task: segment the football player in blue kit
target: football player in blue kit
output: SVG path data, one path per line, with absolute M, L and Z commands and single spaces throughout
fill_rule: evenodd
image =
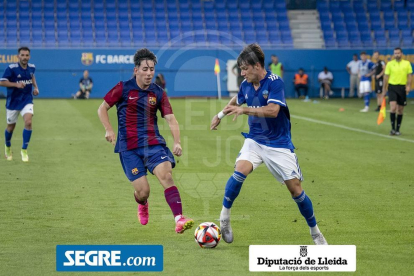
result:
M 226 184 L 222 210 L 220 217 L 220 225 L 224 241 L 230 244 L 233 240 L 233 234 L 230 222 L 230 210 L 241 189 L 243 183 L 248 175 L 260 165 L 264 163 L 273 176 L 288 188 L 293 199 L 297 204 L 301 213 L 307 222 L 313 240 L 316 245 L 327 245 L 326 240 L 318 228 L 314 214 L 312 202 L 302 188 L 301 183 L 303 179 L 301 170 L 294 150 L 295 148 L 291 140 L 291 127 L 289 110 L 285 100 L 284 91 L 284 83 L 282 79 L 264 68 L 264 53 L 258 44 L 250 44 L 243 49 L 238 58 L 237 62 L 244 80 L 241 85 L 238 95 L 232 98 L 227 106 L 218 114 L 213 117 L 210 129 L 216 130 L 222 118 L 226 115 L 234 115 L 234 120 L 240 115 L 248 115 L 249 133 L 242 133 L 245 138 L 244 144 L 236 160 L 235 171 Z M 246 103 L 248 107 L 240 107 Z
M 29 63 L 30 57 L 30 49 L 27 47 L 22 47 L 18 49 L 18 56 L 19 62 L 11 64 L 7 67 L 0 81 L 0 86 L 7 87 L 7 98 L 6 102 L 7 120 L 7 126 L 5 132 L 5 156 L 8 161 L 12 160 L 11 139 L 19 114 L 23 117 L 24 121 L 23 139 L 23 143 L 21 151 L 22 161 L 27 163 L 29 159 L 27 152 L 27 148 L 31 138 L 32 130 L 33 104 L 33 96 L 37 96 L 39 92 L 34 73 L 35 73 L 35 65 Z

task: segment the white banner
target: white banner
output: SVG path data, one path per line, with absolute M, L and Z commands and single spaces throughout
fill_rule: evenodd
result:
M 297 245 L 250 245 L 249 250 L 249 271 L 260 271 L 264 272 L 268 271 L 289 272 L 320 272 L 341 271 L 356 272 L 356 245 L 307 245 L 303 246 Z

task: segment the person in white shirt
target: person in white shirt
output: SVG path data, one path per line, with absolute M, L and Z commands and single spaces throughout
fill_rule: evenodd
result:
M 324 67 L 324 70 L 320 72 L 318 76 L 318 80 L 321 84 L 321 86 L 324 90 L 324 95 L 325 99 L 327 99 L 329 98 L 329 94 L 331 91 L 331 87 L 333 79 L 333 75 L 332 74 L 328 69 L 327 67 Z
M 346 69 L 350 75 L 350 80 L 349 97 L 352 98 L 355 96 L 354 92 L 355 86 L 357 89 L 357 95 L 359 95 L 359 85 L 358 70 L 358 66 L 360 61 L 358 59 L 358 55 L 356 54 L 353 55 L 353 60 L 352 60 L 347 64 Z

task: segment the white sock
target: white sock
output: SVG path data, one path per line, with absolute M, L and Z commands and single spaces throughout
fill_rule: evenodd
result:
M 175 222 L 177 223 L 180 218 L 181 220 L 182 216 L 183 215 L 179 215 L 175 216 Z
M 310 231 L 311 235 L 315 235 L 320 233 L 320 231 L 317 225 L 313 226 L 315 227 L 310 227 Z
M 223 207 L 220 215 L 220 219 L 226 219 L 230 218 L 231 209 L 227 208 L 224 205 Z

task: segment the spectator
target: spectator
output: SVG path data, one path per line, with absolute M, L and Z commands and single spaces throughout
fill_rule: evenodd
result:
M 74 99 L 89 99 L 90 94 L 93 86 L 93 82 L 91 78 L 90 79 L 88 70 L 85 70 L 83 74 L 83 77 L 80 79 L 79 84 L 80 90 L 76 92 L 75 96 L 74 94 Z
M 357 89 L 357 95 L 359 95 L 359 86 L 358 69 L 358 65 L 360 61 L 358 59 L 358 55 L 356 54 L 353 55 L 353 60 L 352 60 L 347 64 L 346 68 L 348 72 L 350 75 L 350 81 L 349 96 L 350 98 L 354 97 L 354 92 L 355 86 Z
M 271 64 L 270 62 L 268 67 L 270 71 L 274 74 L 283 78 L 283 71 L 284 71 L 282 63 L 278 61 L 278 57 L 275 55 L 271 55 L 271 60 L 272 60 Z
M 294 82 L 295 88 L 295 92 L 296 92 L 298 97 L 300 98 L 304 98 L 308 99 L 308 75 L 304 73 L 304 72 L 303 68 L 300 68 L 298 72 L 298 73 L 295 74 L 293 82 Z M 303 91 L 303 96 L 301 92 L 301 91 Z
M 329 93 L 331 93 L 331 87 L 333 80 L 333 74 L 329 71 L 327 67 L 324 67 L 324 70 L 320 72 L 318 76 L 318 80 L 321 84 L 321 87 L 324 91 L 324 97 L 325 99 L 329 99 Z

